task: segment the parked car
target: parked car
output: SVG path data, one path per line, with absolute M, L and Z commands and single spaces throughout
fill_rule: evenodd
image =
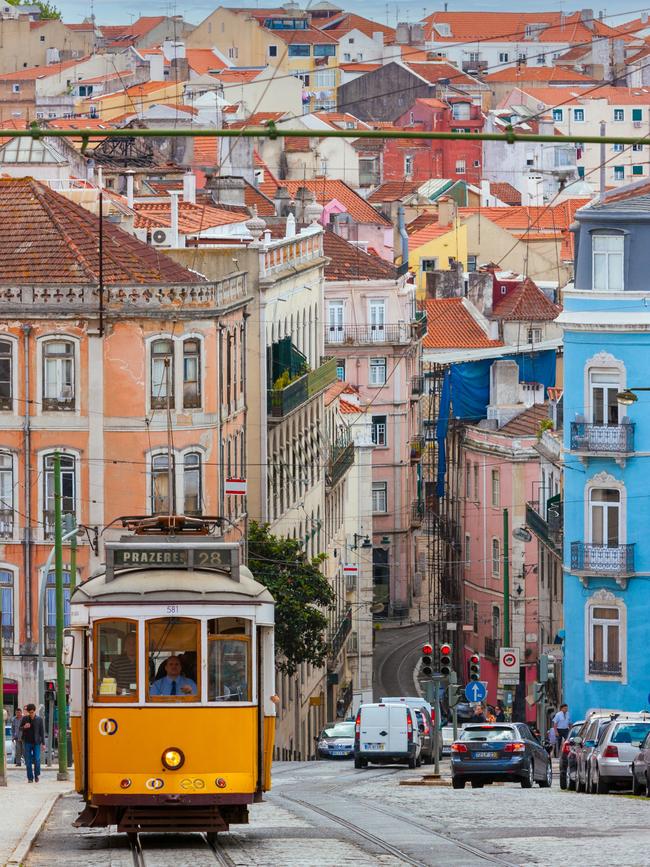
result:
M 576 772 L 575 771 L 576 788 L 578 792 L 590 791 L 590 770 L 592 753 L 602 732 L 617 715 L 616 711 L 605 713 L 594 713 L 588 717 L 577 736 L 573 737 L 574 745 Z
M 630 716 L 621 714 L 604 729 L 591 755 L 590 780 L 590 793 L 605 794 L 612 788 L 632 788 L 632 774 L 631 765 L 638 753 L 641 744 L 650 732 L 650 714 L 644 715 L 635 714 Z
M 585 721 L 583 720 L 576 723 L 572 726 L 564 743 L 559 760 L 559 783 L 561 789 L 566 789 L 575 790 L 576 770 L 576 762 L 574 738 L 577 736 Z
M 650 732 L 642 742 L 638 751 L 631 765 L 632 785 L 633 794 L 638 795 L 645 793 L 647 797 L 650 797 Z
M 415 708 L 415 713 L 417 720 L 420 733 L 421 743 L 421 757 L 424 764 L 433 763 L 434 759 L 434 726 L 430 715 L 425 707 Z
M 451 754 L 451 745 L 454 741 L 454 731 L 452 725 L 448 725 L 441 728 L 442 744 L 442 754 L 443 756 Z
M 354 757 L 354 736 L 355 726 L 354 721 L 339 721 L 341 722 L 327 723 L 317 740 L 317 754 L 318 758 L 341 758 L 348 759 Z
M 496 781 L 520 782 L 522 788 L 531 788 L 536 781 L 540 787 L 550 787 L 552 783 L 552 766 L 550 757 L 539 741 L 535 738 L 527 725 L 520 723 L 493 723 L 489 724 L 467 724 L 459 738 L 451 744 L 452 787 L 456 789 L 464 788 L 466 782 L 471 782 L 472 788 L 480 788 Z
M 12 739 L 12 729 L 11 724 L 5 724 L 5 749 L 6 763 L 8 764 L 14 761 L 14 743 Z
M 355 768 L 366 768 L 369 762 L 378 764 L 397 763 L 405 763 L 411 768 L 419 767 L 421 760 L 422 743 L 415 710 L 402 703 L 377 703 L 361 705 L 356 718 L 354 750 Z

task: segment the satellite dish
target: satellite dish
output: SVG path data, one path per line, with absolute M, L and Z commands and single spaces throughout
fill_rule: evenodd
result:
M 524 527 L 521 527 L 513 529 L 512 534 L 513 538 L 526 543 L 532 541 L 532 536 L 530 532 Z

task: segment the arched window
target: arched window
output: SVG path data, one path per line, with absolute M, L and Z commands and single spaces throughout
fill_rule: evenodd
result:
M 14 481 L 13 456 L 7 452 L 0 452 L 0 538 L 4 539 L 12 538 L 14 527 Z
M 54 467 L 54 454 L 50 453 L 44 456 L 43 463 L 43 477 L 44 481 L 43 500 L 44 514 L 43 518 L 44 534 L 46 538 L 52 538 L 54 533 L 55 502 L 54 495 L 55 476 Z M 64 517 L 69 514 L 76 520 L 76 460 L 73 455 L 60 454 L 62 503 L 62 513 Z
M 75 409 L 75 373 L 74 366 L 75 362 L 74 345 L 70 340 L 51 339 L 44 342 L 43 347 L 43 388 L 42 403 L 44 411 L 70 411 Z
M 588 599 L 585 609 L 585 647 L 586 679 L 626 679 L 626 606 L 621 598 L 604 589 L 599 589 Z
M 152 456 L 151 465 L 151 514 L 167 514 L 175 511 L 174 483 L 175 465 L 173 454 L 172 459 L 171 474 L 169 470 L 169 458 L 167 453 L 163 453 Z M 170 504 L 170 475 L 171 477 L 171 489 L 172 499 Z
M 184 514 L 197 516 L 202 514 L 202 496 L 201 473 L 201 455 L 196 452 L 192 452 L 184 454 L 183 469 L 183 488 Z
M 2 340 L 0 343 L 0 409 L 7 410 L 12 410 L 13 386 L 13 345 L 11 341 Z
M 14 644 L 14 572 L 7 570 L 0 570 L 0 590 L 2 626 L 2 648 L 4 652 L 13 654 Z
M 54 571 L 50 571 L 47 576 L 46 587 L 45 635 L 45 652 L 49 655 L 54 655 L 56 647 L 56 580 Z M 70 571 L 64 571 L 63 576 L 64 598 L 64 627 L 70 626 Z
M 183 343 L 183 408 L 197 408 L 201 406 L 201 343 L 199 339 L 195 338 L 188 338 Z
M 157 339 L 151 343 L 151 368 L 150 401 L 152 408 L 174 408 L 174 358 L 173 341 L 169 339 Z

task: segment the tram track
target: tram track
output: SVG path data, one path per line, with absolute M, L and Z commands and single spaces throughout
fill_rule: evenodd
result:
M 194 844 L 200 840 L 204 844 L 198 851 L 205 853 L 209 851 L 213 857 L 209 860 L 224 867 L 236 867 L 235 862 L 224 848 L 216 837 L 206 833 L 191 833 L 183 836 L 184 843 L 189 845 L 180 845 L 175 849 L 153 845 L 147 845 L 147 837 L 140 834 L 129 835 L 129 846 L 131 853 L 134 867 L 157 867 L 161 854 L 164 853 L 164 859 L 177 864 L 185 864 L 189 854 L 197 851 Z M 159 843 L 159 835 L 154 835 L 154 836 Z

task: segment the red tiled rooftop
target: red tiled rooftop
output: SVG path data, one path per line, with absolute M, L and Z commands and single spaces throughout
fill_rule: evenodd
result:
M 179 231 L 184 234 L 199 233 L 208 229 L 244 221 L 248 218 L 240 213 L 235 213 L 212 206 L 179 201 L 178 205 L 179 215 Z M 162 226 L 171 227 L 171 221 L 170 204 L 168 202 L 142 203 L 136 202 L 134 208 L 136 215 L 134 223 L 134 228 L 153 228 Z
M 263 179 L 256 184 L 257 188 L 266 196 L 270 199 L 273 199 L 279 185 L 279 182 L 261 157 L 256 149 L 253 154 L 254 166 L 262 170 L 264 175 Z
M 308 30 L 287 30 L 263 28 L 264 32 L 282 40 L 289 44 L 337 44 L 338 40 L 329 34 L 311 26 Z
M 335 179 L 316 178 L 304 180 L 284 180 L 280 183 L 287 188 L 293 198 L 300 187 L 306 187 L 312 192 L 319 203 L 325 206 L 335 199 L 342 204 L 355 222 L 385 225 L 391 225 L 389 221 L 375 210 L 371 205 L 341 180 Z
M 447 299 L 427 299 L 422 305 L 427 315 L 427 333 L 423 341 L 423 348 L 450 349 L 476 349 L 497 347 L 503 345 L 500 341 L 491 340 L 468 310 L 462 298 L 449 298 Z
M 522 198 L 520 191 L 509 183 L 505 182 L 490 182 L 490 193 L 501 201 L 508 205 L 521 206 Z
M 252 114 L 245 120 L 229 122 L 228 124 L 229 128 L 240 129 L 251 127 L 258 127 L 267 125 L 270 121 L 277 122 L 288 112 L 278 111 L 267 112 L 259 111 Z
M 379 204 L 385 202 L 399 201 L 404 197 L 416 192 L 420 185 L 419 182 L 404 180 L 398 181 L 387 181 L 382 184 L 368 196 L 367 201 Z
M 354 13 L 344 12 L 342 15 L 327 19 L 324 23 L 320 25 L 320 29 L 325 31 L 339 39 L 354 29 L 358 30 L 372 39 L 375 32 L 380 32 L 384 35 L 385 39 L 394 39 L 395 35 L 395 29 L 389 26 L 363 17 Z
M 311 145 L 309 137 L 289 137 L 284 139 L 284 151 L 287 153 L 307 153 L 311 151 Z
M 436 221 L 428 224 L 410 234 L 408 242 L 410 251 L 413 251 L 434 239 L 453 231 L 453 225 L 441 225 Z
M 595 84 L 597 80 L 574 70 L 560 67 L 535 66 L 523 65 L 500 69 L 483 77 L 486 83 L 510 82 L 515 83 L 519 81 L 560 82 L 570 82 L 575 85 L 584 84 Z
M 221 70 L 226 68 L 226 64 L 210 49 L 198 48 L 186 48 L 186 57 L 188 62 L 189 68 L 199 75 L 203 75 L 214 70 Z
M 334 232 L 328 229 L 324 233 L 324 253 L 330 260 L 325 269 L 325 278 L 330 281 L 361 280 L 397 280 L 397 268 L 375 255 L 366 252 L 357 246 L 342 238 Z
M 596 17 L 589 20 L 589 26 L 581 19 L 581 12 L 568 14 L 557 11 L 519 12 L 485 12 L 476 10 L 461 12 L 434 12 L 424 19 L 427 39 L 437 42 L 475 42 L 478 35 L 482 41 L 500 41 L 523 42 L 526 36 L 526 26 L 533 24 L 544 24 L 548 25 L 545 29 L 535 34 L 535 41 L 557 43 L 590 43 L 593 37 L 598 35 L 613 38 L 619 36 L 625 38 L 620 31 L 607 25 Z M 431 27 L 436 23 L 447 25 L 450 29 L 450 35 L 444 36 Z
M 527 437 L 537 435 L 542 421 L 549 418 L 548 404 L 535 404 L 520 413 L 500 428 L 499 427 L 498 433 L 516 437 L 522 436 Z
M 493 311 L 494 317 L 505 321 L 541 322 L 555 320 L 562 310 L 550 301 L 545 294 L 530 278 L 526 278 L 520 285 L 499 300 Z
M 423 61 L 406 60 L 403 64 L 409 69 L 431 84 L 435 84 L 442 79 L 448 79 L 453 80 L 454 86 L 462 89 L 463 84 L 475 86 L 481 84 L 477 79 L 459 70 L 459 68 L 447 62 L 431 61 L 421 62 Z
M 84 57 L 60 62 L 53 64 L 23 68 L 13 72 L 5 73 L 0 74 L 0 80 L 34 80 L 51 76 L 56 75 L 65 70 L 69 69 L 90 59 L 90 55 Z

